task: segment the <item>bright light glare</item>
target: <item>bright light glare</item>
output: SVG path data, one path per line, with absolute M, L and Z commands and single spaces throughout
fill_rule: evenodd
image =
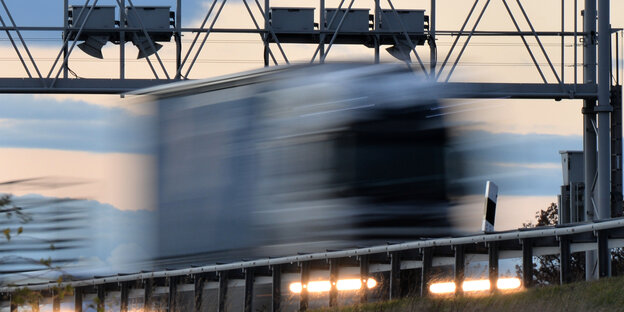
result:
M 430 285 L 429 289 L 431 293 L 436 294 L 447 294 L 454 293 L 456 290 L 456 286 L 454 282 L 444 282 L 442 283 L 435 283 Z
M 473 280 L 471 281 L 464 281 L 462 285 L 462 290 L 465 292 L 478 291 L 482 291 L 489 290 L 490 288 L 490 281 L 488 280 Z
M 337 283 L 336 288 L 341 291 L 352 290 L 359 290 L 362 286 L 362 281 L 359 279 L 347 279 L 343 280 L 339 280 Z
M 289 288 L 292 293 L 301 293 L 302 289 L 302 287 L 301 283 L 297 282 L 290 284 Z
M 358 290 L 361 289 L 362 285 L 366 284 L 367 288 L 371 289 L 377 286 L 377 280 L 370 278 L 368 280 L 350 279 L 338 280 L 336 284 L 336 289 L 340 291 Z M 331 287 L 331 283 L 328 281 L 315 281 L 307 283 L 307 287 L 302 287 L 302 284 L 299 282 L 290 283 L 289 288 L 292 293 L 302 293 L 303 288 L 307 288 L 308 292 L 326 292 L 330 291 Z
M 497 288 L 501 290 L 505 290 L 514 289 L 520 288 L 521 284 L 521 282 L 519 278 L 499 278 L 497 282 Z
M 325 292 L 330 290 L 331 289 L 331 285 L 329 281 L 314 281 L 308 283 L 308 292 Z

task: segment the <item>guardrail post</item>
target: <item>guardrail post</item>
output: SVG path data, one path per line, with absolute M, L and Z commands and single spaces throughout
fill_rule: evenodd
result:
M 454 247 L 455 260 L 454 267 L 454 280 L 456 287 L 456 295 L 462 295 L 463 293 L 462 285 L 465 278 L 465 245 L 458 245 Z
M 105 309 L 106 288 L 106 285 L 104 284 L 97 286 L 97 300 L 98 298 L 97 307 L 97 311 L 104 311 Z
M 247 312 L 251 312 L 253 307 L 253 291 L 255 278 L 254 276 L 254 272 L 252 268 L 247 268 L 245 271 L 245 280 L 244 311 Z
M 401 266 L 400 253 L 398 252 L 391 252 L 391 261 L 390 284 L 390 288 L 389 295 L 390 293 L 389 300 L 397 299 L 401 297 L 401 288 L 400 273 L 401 269 L 400 264 Z
M 278 265 L 276 265 L 271 268 L 272 272 L 272 312 L 276 312 L 280 311 L 281 297 L 281 267 Z
M 61 302 L 60 298 L 57 293 L 57 295 L 53 297 L 53 304 L 52 311 L 55 312 L 60 312 L 60 308 Z
M 489 273 L 490 291 L 495 293 L 498 279 L 499 255 L 498 242 L 488 242 L 488 267 Z
M 148 280 L 144 280 L 144 309 L 147 311 L 151 311 L 152 307 L 152 300 L 153 284 L 153 280 L 151 279 L 146 279 Z
M 168 300 L 168 312 L 172 312 L 176 311 L 177 299 L 176 301 L 177 295 L 177 291 L 178 277 L 173 276 L 168 278 L 169 285 Z
M 329 307 L 336 307 L 338 304 L 338 295 L 337 286 L 339 270 L 339 259 L 330 259 L 329 262 L 330 270 L 330 274 L 329 278 L 330 282 L 329 303 Z
M 422 258 L 421 281 L 421 290 L 420 294 L 422 298 L 423 297 L 429 295 L 429 285 L 431 278 L 431 273 L 433 254 L 433 247 L 422 248 Z
M 300 295 L 300 299 L 299 310 L 302 311 L 306 311 L 308 307 L 308 303 L 309 299 L 307 286 L 309 279 L 309 268 L 310 264 L 307 262 L 302 262 L 301 264 L 300 262 L 301 277 L 301 281 L 302 289 Z
M 605 231 L 597 231 L 598 257 L 598 262 L 599 276 L 600 278 L 605 277 L 610 277 L 610 261 L 611 259 L 610 250 L 608 246 L 608 233 Z
M 360 303 L 367 303 L 368 301 L 368 289 L 369 267 L 369 256 L 367 255 L 363 255 L 361 256 L 360 257 L 360 278 L 362 282 L 362 286 L 360 290 Z
M 83 292 L 82 288 L 78 288 L 78 287 L 74 289 L 74 311 L 77 312 L 82 312 L 83 298 Z
M 560 284 L 571 283 L 571 261 L 570 240 L 568 237 L 563 236 L 559 238 L 560 248 Z
M 194 276 L 194 311 L 196 312 L 200 312 L 201 310 L 203 299 L 203 291 L 205 283 L 206 278 L 203 274 L 199 274 Z
M 218 272 L 219 280 L 218 301 L 218 312 L 223 312 L 225 311 L 225 307 L 228 287 L 228 272 L 226 271 L 220 271 L 222 272 Z
M 128 312 L 129 289 L 129 283 L 127 282 L 122 282 L 120 286 L 120 312 Z
M 524 287 L 533 287 L 533 240 L 529 238 L 524 238 L 526 239 L 522 239 L 522 275 Z

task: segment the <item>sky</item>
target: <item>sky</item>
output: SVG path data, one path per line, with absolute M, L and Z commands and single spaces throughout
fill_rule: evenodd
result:
M 132 219 L 139 225 L 154 209 L 149 187 L 154 178 L 150 170 L 154 159 L 149 138 L 153 120 L 150 108 L 128 97 L 93 95 L 5 95 L 0 96 L 0 181 L 30 178 L 43 178 L 47 181 L 71 181 L 71 183 L 22 184 L 1 189 L 23 199 L 32 196 L 83 198 L 89 209 L 107 209 L 129 224 L 118 233 L 134 231 Z M 535 212 L 555 201 L 562 181 L 559 150 L 581 150 L 582 142 L 581 101 L 513 100 L 508 99 L 476 100 L 457 99 L 446 102 L 455 119 L 479 138 L 473 143 L 488 152 L 483 162 L 492 179 L 501 187 L 496 227 L 501 230 L 515 228 L 533 219 Z M 519 38 L 474 37 L 464 54 L 462 61 L 451 81 L 508 82 L 539 82 L 540 78 Z M 208 78 L 262 67 L 262 44 L 257 34 L 212 34 L 188 78 Z M 19 26 L 62 26 L 62 1 L 28 1 L 8 0 L 7 5 Z M 79 77 L 115 78 L 119 75 L 118 47 L 109 42 L 104 49 L 104 60 L 93 59 L 76 49 L 70 59 L 70 68 Z M 559 31 L 561 26 L 560 0 L 522 1 L 536 30 Z M 50 67 L 60 48 L 59 32 L 23 34 L 44 75 L 51 71 Z M 469 10 L 472 1 L 438 0 L 438 30 L 458 30 Z M 228 1 L 214 27 L 231 28 L 254 28 L 242 1 Z M 492 1 L 477 30 L 516 30 L 500 1 Z M 25 73 L 4 33 L 0 37 L 1 77 L 25 77 Z M 126 247 L 124 254 L 131 254 L 135 249 L 127 247 L 141 242 L 128 239 L 132 235 L 118 235 L 112 243 L 103 243 L 92 256 L 110 266 L 118 248 Z M 183 27 L 198 27 L 211 4 L 206 0 L 182 1 Z M 327 61 L 361 60 L 372 61 L 372 50 L 362 46 L 335 46 L 328 57 Z M 154 77 L 145 62 L 133 59 L 137 49 L 128 43 L 127 77 L 132 78 Z M 292 62 L 308 62 L 315 49 L 312 45 L 284 45 L 286 54 Z M 574 78 L 574 44 L 568 38 L 565 50 L 565 81 L 572 82 Z M 560 39 L 543 38 L 546 50 L 559 71 L 561 60 Z M 612 1 L 612 27 L 624 27 L 624 2 Z M 411 1 L 392 1 L 396 8 L 429 10 L 429 0 Z M 160 53 L 169 72 L 174 70 L 174 45 L 168 42 Z M 443 61 L 454 37 L 438 38 L 439 61 Z M 276 1 L 271 6 L 291 6 L 316 7 L 317 1 Z M 566 30 L 572 31 L 574 14 L 572 1 L 566 1 Z M 134 5 L 176 5 L 172 0 L 133 0 Z M 508 1 L 523 30 L 529 29 L 514 1 Z M 537 47 L 533 38 L 527 38 L 539 62 L 543 64 L 547 61 Z M 372 1 L 356 0 L 353 8 L 372 7 Z M 542 67 L 550 83 L 556 81 L 546 65 Z M 427 61 L 428 47 L 418 47 L 419 54 Z M 187 34 L 183 42 L 185 52 L 194 36 Z M 284 64 L 277 47 L 271 46 L 280 64 Z M 394 61 L 382 48 L 382 61 Z M 100 0 L 99 5 L 114 5 L 114 1 Z M 328 1 L 326 7 L 336 7 L 339 1 Z M 82 5 L 81 1 L 69 1 L 74 5 Z M 582 78 L 582 68 L 578 67 L 578 76 Z M 382 0 L 382 8 L 389 4 Z M 579 61 L 583 51 L 579 48 Z

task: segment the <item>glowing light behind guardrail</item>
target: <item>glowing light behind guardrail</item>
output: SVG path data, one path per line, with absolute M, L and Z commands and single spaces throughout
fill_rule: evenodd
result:
M 489 280 L 486 279 L 482 280 L 472 280 L 464 281 L 462 285 L 462 290 L 465 292 L 481 292 L 490 290 L 491 286 Z M 452 282 L 441 282 L 439 283 L 434 283 L 430 285 L 429 289 L 432 294 L 450 294 L 455 293 L 457 286 Z M 522 283 L 520 279 L 516 278 L 499 278 L 496 285 L 497 289 L 502 290 L 515 290 L 520 288 Z
M 516 289 L 521 287 L 521 280 L 518 278 L 499 278 L 497 282 L 497 288 L 501 290 L 505 290 Z
M 347 291 L 358 290 L 362 288 L 362 285 L 366 285 L 367 289 L 371 289 L 377 286 L 377 280 L 370 278 L 368 280 L 352 279 L 348 279 L 338 280 L 336 284 L 336 289 L 339 291 Z M 331 290 L 331 283 L 328 281 L 313 281 L 304 286 L 299 282 L 294 282 L 289 285 L 289 290 L 293 293 L 301 293 L 305 287 L 310 293 L 314 293 L 327 292 Z
M 456 290 L 456 286 L 454 282 L 445 282 L 441 283 L 435 283 L 431 285 L 430 285 L 429 289 L 431 293 L 436 294 L 450 294 L 455 292 Z
M 359 279 L 347 279 L 343 280 L 339 280 L 337 283 L 336 288 L 341 291 L 352 290 L 359 290 L 362 286 L 362 281 Z
M 462 289 L 464 292 L 468 292 L 481 291 L 489 290 L 491 285 L 489 280 L 473 280 L 469 281 L 464 281 L 462 285 Z

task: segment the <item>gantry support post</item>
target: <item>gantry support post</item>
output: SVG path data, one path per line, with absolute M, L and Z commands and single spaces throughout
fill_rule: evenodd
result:
M 498 242 L 489 242 L 488 245 L 488 268 L 489 274 L 490 288 L 491 292 L 495 292 L 497 288 L 496 287 L 498 279 L 499 263 L 499 253 Z
M 596 103 L 596 99 L 585 99 L 582 111 L 583 115 L 583 127 L 584 177 L 585 191 L 584 200 L 585 220 L 590 221 L 595 219 L 595 207 L 594 198 L 595 180 L 597 172 L 597 140 L 595 107 Z M 596 19 L 597 15 L 596 6 L 596 0 L 585 0 L 585 7 L 583 12 L 584 36 L 583 41 L 584 47 L 583 52 L 584 83 L 589 84 L 595 84 L 597 79 L 596 68 Z M 597 272 L 593 269 L 596 265 L 596 251 L 586 251 L 586 280 L 593 280 L 597 279 Z
M 437 55 L 436 34 L 436 16 L 437 12 L 436 5 L 437 0 L 431 0 L 430 8 L 431 10 L 429 20 L 429 29 L 430 37 L 429 35 L 430 57 L 430 72 L 434 74 L 430 78 L 435 79 L 436 68 L 437 62 Z
M 611 53 L 610 0 L 599 0 L 598 21 L 599 26 L 598 39 L 599 48 L 598 69 L 598 104 L 596 108 L 598 123 L 598 178 L 597 182 L 598 190 L 598 219 L 607 219 L 611 217 L 611 180 L 611 166 L 610 114 L 612 110 L 610 103 L 611 65 L 610 57 Z
M 522 239 L 522 281 L 525 288 L 533 287 L 533 240 L 529 238 L 524 238 L 526 239 Z
M 611 164 L 611 217 L 618 217 L 622 216 L 623 202 L 622 187 L 623 189 L 622 160 L 623 153 L 622 146 L 622 135 L 623 131 L 622 126 L 622 85 L 616 85 L 611 88 L 611 104 L 613 111 L 611 114 Z
M 421 282 L 421 286 L 420 293 L 421 297 L 429 296 L 429 286 L 431 278 L 431 274 L 433 254 L 433 247 L 422 248 L 422 259 Z
M 464 281 L 465 277 L 465 245 L 455 245 L 454 248 L 455 263 L 454 264 L 454 280 L 456 287 L 456 295 L 462 295 L 463 293 L 462 285 Z

